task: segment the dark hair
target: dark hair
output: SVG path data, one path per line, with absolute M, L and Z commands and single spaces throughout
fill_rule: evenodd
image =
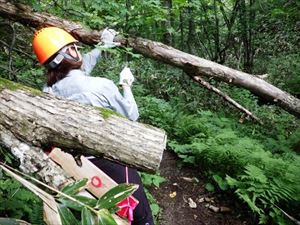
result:
M 47 73 L 47 86 L 51 87 L 53 85 L 60 80 L 66 77 L 69 72 L 74 69 L 78 69 L 80 68 L 82 64 L 82 60 L 77 62 L 76 61 L 64 58 L 60 64 L 55 68 L 53 69 L 49 69 Z M 52 59 L 53 58 L 49 59 L 52 60 Z

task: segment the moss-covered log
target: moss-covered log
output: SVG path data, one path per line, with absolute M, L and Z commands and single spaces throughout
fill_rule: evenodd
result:
M 230 68 L 199 57 L 188 54 L 161 43 L 139 38 L 131 38 L 125 39 L 119 36 L 119 41 L 125 46 L 131 47 L 137 52 L 147 57 L 155 59 L 182 69 L 188 76 L 205 76 L 247 89 L 253 93 L 281 107 L 299 118 L 300 116 L 300 100 L 265 81 L 253 75 L 236 70 Z M 82 42 L 88 44 L 94 44 L 98 42 L 100 37 L 100 32 L 88 30 L 86 29 L 78 23 L 73 22 L 59 18 L 47 13 L 34 12 L 30 7 L 20 4 L 13 4 L 9 1 L 5 0 L 0 0 L 0 16 L 14 20 L 33 27 L 38 27 L 50 25 L 60 27 L 70 32 L 78 39 Z
M 166 135 L 164 131 L 153 127 L 129 120 L 105 109 L 82 105 L 76 102 L 68 101 L 64 99 L 60 99 L 6 80 L 0 78 L 0 125 L 11 132 L 15 137 L 24 142 L 36 147 L 51 146 L 59 147 L 67 151 L 71 150 L 79 154 L 100 156 L 128 164 L 146 171 L 154 172 L 158 169 L 161 161 L 163 152 L 166 146 Z

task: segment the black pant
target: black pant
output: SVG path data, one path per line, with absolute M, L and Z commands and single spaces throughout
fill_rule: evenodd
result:
M 131 183 L 138 184 L 139 188 L 132 194 L 139 202 L 133 213 L 134 219 L 131 225 L 154 225 L 152 214 L 147 198 L 145 194 L 143 186 L 140 178 L 138 174 L 136 169 L 130 168 L 128 166 L 128 182 Z M 96 158 L 89 160 L 94 164 L 100 169 L 113 179 L 116 183 L 126 183 L 125 166 L 100 158 Z

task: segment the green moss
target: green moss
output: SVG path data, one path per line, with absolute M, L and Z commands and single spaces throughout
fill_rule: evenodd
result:
M 2 78 L 0 78 L 0 91 L 2 91 L 4 89 L 8 89 L 13 91 L 21 89 L 22 90 L 28 91 L 32 93 L 32 94 L 36 96 L 38 95 L 42 95 L 42 92 L 39 90 L 23 85 L 6 79 Z
M 100 112 L 100 113 L 104 119 L 108 119 L 110 116 L 114 115 L 116 116 L 125 118 L 124 116 L 110 109 L 106 108 L 97 107 Z
M 3 78 L 0 78 L 0 90 L 6 89 L 13 90 L 21 89 L 22 87 L 22 85 L 11 81 Z
M 42 91 L 37 89 L 26 86 L 23 86 L 22 89 L 30 92 L 35 96 L 39 96 L 44 94 Z

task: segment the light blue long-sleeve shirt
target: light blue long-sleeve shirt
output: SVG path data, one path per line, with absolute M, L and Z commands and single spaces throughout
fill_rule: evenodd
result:
M 101 55 L 99 49 L 95 49 L 90 52 L 84 55 L 83 56 L 83 64 L 81 69 L 75 69 L 70 71 L 65 78 L 57 82 L 51 87 L 44 87 L 43 91 L 57 96 L 63 97 L 67 99 L 76 101 L 84 104 L 101 107 L 109 108 L 123 115 L 131 120 L 136 121 L 139 116 L 137 105 L 135 101 L 134 97 L 129 86 L 123 87 L 123 96 L 119 91 L 118 87 L 110 80 L 105 78 L 99 77 L 93 77 L 89 76 L 92 70 L 96 64 Z

